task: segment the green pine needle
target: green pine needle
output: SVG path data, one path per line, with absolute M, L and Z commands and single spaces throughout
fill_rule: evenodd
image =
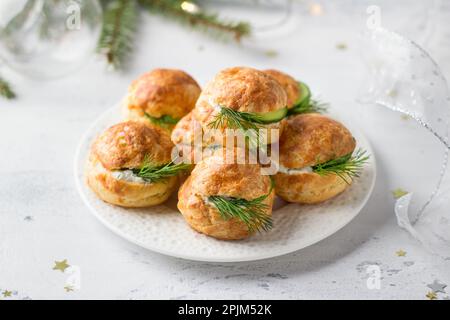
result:
M 204 12 L 194 1 L 176 0 L 139 0 L 140 4 L 152 12 L 159 13 L 178 20 L 182 23 L 187 24 L 195 28 L 208 32 L 215 37 L 231 35 L 237 42 L 243 37 L 250 35 L 250 25 L 245 22 L 222 21 L 217 15 Z M 182 6 L 187 4 L 195 10 L 191 11 Z
M 132 170 L 135 175 L 141 178 L 147 182 L 154 183 L 165 179 L 169 177 L 175 176 L 182 172 L 191 168 L 191 164 L 180 163 L 176 164 L 172 161 L 167 164 L 163 165 L 157 165 L 148 157 L 147 156 L 141 168 L 135 169 Z
M 111 1 L 103 1 L 104 6 L 103 25 L 98 45 L 97 51 L 105 56 L 109 64 L 118 69 L 123 63 L 127 54 L 131 51 L 135 31 L 137 26 L 138 8 L 136 0 L 113 0 Z
M 13 99 L 17 96 L 16 95 L 12 89 L 7 81 L 1 78 L 0 79 L 0 96 L 2 96 L 7 99 Z
M 152 123 L 161 127 L 166 128 L 176 124 L 179 120 L 180 119 L 176 119 L 168 115 L 165 115 L 159 118 L 154 117 L 148 114 L 149 113 L 144 113 L 144 116 Z
M 271 179 L 271 187 L 268 193 L 252 200 L 248 200 L 241 198 L 222 196 L 209 196 L 208 201 L 212 203 L 217 209 L 223 219 L 228 220 L 232 218 L 237 218 L 244 222 L 248 228 L 249 232 L 260 231 L 269 231 L 273 226 L 273 219 L 268 215 L 266 213 L 270 206 L 262 202 L 271 194 L 273 187 L 273 183 Z
M 343 156 L 312 167 L 313 172 L 322 175 L 336 174 L 348 184 L 352 183 L 349 178 L 359 177 L 361 173 L 362 169 L 364 165 L 368 160 L 370 156 L 363 150 L 359 149 L 354 156 L 352 153 Z
M 138 3 L 144 8 L 151 12 L 162 14 L 198 29 L 202 29 L 216 38 L 223 36 L 231 36 L 238 41 L 243 37 L 250 35 L 250 27 L 248 23 L 242 22 L 225 21 L 219 18 L 218 15 L 204 12 L 194 1 L 176 0 L 102 0 L 103 9 L 103 26 L 97 49 L 97 51 L 105 56 L 109 64 L 116 68 L 120 68 L 124 62 L 128 53 L 131 52 L 135 32 L 137 27 L 139 10 Z M 186 5 L 192 9 L 186 8 Z

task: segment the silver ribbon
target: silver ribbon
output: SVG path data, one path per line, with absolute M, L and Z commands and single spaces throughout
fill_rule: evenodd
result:
M 428 54 L 425 50 L 415 43 L 391 31 L 381 28 L 372 30 L 366 35 L 363 52 L 363 58 L 368 68 L 370 78 L 362 96 L 358 101 L 371 105 L 379 105 L 412 118 L 422 127 L 431 134 L 429 139 L 438 139 L 442 148 L 442 158 L 438 159 L 441 169 L 433 190 L 428 195 L 409 193 L 396 201 L 395 212 L 399 226 L 407 231 L 430 251 L 446 258 L 450 257 L 450 189 L 450 180 L 447 168 L 449 149 L 450 151 L 449 136 L 450 102 L 448 85 L 439 67 Z M 414 147 L 414 141 L 411 141 L 411 147 Z

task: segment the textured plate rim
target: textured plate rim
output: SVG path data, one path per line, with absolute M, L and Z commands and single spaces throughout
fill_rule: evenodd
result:
M 205 257 L 198 255 L 194 255 L 175 253 L 171 251 L 164 250 L 156 246 L 150 246 L 139 241 L 131 237 L 111 223 L 104 219 L 91 204 L 83 190 L 82 182 L 84 184 L 84 179 L 79 179 L 80 173 L 78 169 L 82 148 L 85 144 L 91 132 L 98 127 L 98 124 L 114 110 L 118 110 L 118 103 L 102 113 L 92 123 L 81 137 L 76 150 L 73 164 L 74 168 L 74 177 L 77 190 L 84 203 L 92 214 L 106 227 L 115 234 L 138 246 L 157 253 L 168 256 L 187 260 L 204 262 L 227 263 L 246 262 L 255 261 L 273 258 L 293 253 L 317 243 L 329 237 L 339 231 L 353 220 L 361 211 L 364 208 L 373 192 L 376 181 L 377 173 L 377 168 L 376 159 L 370 142 L 360 129 L 352 124 L 350 127 L 359 133 L 357 134 L 362 137 L 371 157 L 371 162 L 372 176 L 371 183 L 360 204 L 353 210 L 354 214 L 350 215 L 347 219 L 343 219 L 343 221 L 330 231 L 318 238 L 312 237 L 310 241 L 306 242 L 302 245 L 295 248 L 291 246 L 287 246 L 285 250 L 280 250 L 275 254 L 272 252 L 265 255 L 251 256 L 243 258 L 221 258 Z

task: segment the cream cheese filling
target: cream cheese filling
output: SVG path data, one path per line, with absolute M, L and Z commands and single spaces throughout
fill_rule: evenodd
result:
M 312 173 L 313 171 L 312 167 L 296 168 L 288 168 L 281 165 L 280 164 L 277 171 L 288 175 L 292 175 L 306 173 Z
M 115 179 L 130 182 L 145 184 L 149 183 L 142 178 L 136 175 L 132 170 L 128 169 L 124 170 L 117 170 L 111 171 L 111 174 Z
M 209 105 L 215 110 L 215 111 L 220 112 L 222 107 L 218 104 L 210 97 L 208 100 Z

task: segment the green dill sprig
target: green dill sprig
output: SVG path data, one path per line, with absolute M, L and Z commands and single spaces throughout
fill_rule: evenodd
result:
M 293 114 L 318 113 L 327 113 L 329 104 L 321 101 L 319 100 L 310 99 L 307 103 L 300 104 L 295 106 L 291 109 Z
M 299 81 L 298 85 L 300 89 L 301 97 L 289 111 L 289 114 L 294 114 L 315 113 L 323 113 L 327 112 L 329 104 L 311 98 L 311 92 L 308 86 L 304 83 Z
M 146 157 L 143 164 L 141 168 L 136 169 L 132 169 L 133 173 L 147 182 L 154 183 L 170 177 L 178 175 L 178 174 L 191 168 L 191 164 L 181 163 L 176 164 L 174 161 L 172 161 L 164 165 L 158 165 L 153 162 L 149 157 Z
M 152 116 L 147 113 L 144 113 L 144 116 L 152 123 L 159 126 L 164 128 L 168 128 L 176 124 L 179 120 L 180 119 L 176 119 L 168 115 L 164 115 L 164 116 L 158 118 Z
M 258 114 L 246 112 L 241 112 L 231 109 L 232 108 L 221 107 L 219 113 L 215 117 L 213 121 L 208 124 L 208 128 L 217 129 L 225 127 L 225 126 L 231 129 L 239 129 L 243 131 L 246 135 L 250 144 L 254 147 L 260 146 L 260 137 L 259 130 L 264 122 L 262 121 L 262 117 Z
M 219 18 L 217 14 L 206 13 L 195 1 L 177 0 L 139 0 L 139 3 L 150 11 L 170 17 L 175 19 L 182 23 L 186 24 L 211 34 L 214 38 L 223 37 L 230 35 L 237 41 L 250 34 L 250 25 L 245 22 L 226 21 Z
M 271 187 L 268 193 L 252 200 L 248 200 L 241 198 L 222 196 L 217 195 L 208 197 L 208 201 L 215 206 L 224 220 L 228 220 L 232 218 L 237 218 L 244 222 L 248 228 L 249 232 L 260 231 L 269 231 L 273 226 L 273 222 L 272 217 L 266 214 L 270 206 L 262 202 L 269 197 L 274 187 L 273 181 L 271 178 Z
M 219 113 L 217 114 L 212 122 L 208 124 L 209 129 L 210 128 L 216 129 L 224 127 L 225 125 L 229 128 L 233 129 L 252 130 L 256 130 L 260 128 L 263 123 L 261 115 L 255 113 L 245 112 L 241 112 L 231 109 L 232 108 L 221 107 Z
M 12 89 L 7 81 L 1 78 L 0 79 L 0 96 L 2 96 L 6 98 L 7 99 L 13 99 L 17 96 L 16 95 Z
M 138 19 L 138 8 L 136 0 L 112 0 L 108 1 L 104 0 L 102 2 L 104 10 L 102 30 L 97 49 L 98 52 L 106 56 L 107 62 L 115 68 L 119 68 L 124 61 L 126 56 L 131 50 Z
M 351 182 L 351 178 L 359 177 L 362 170 L 363 165 L 367 162 L 370 157 L 365 150 L 360 149 L 353 155 L 350 153 L 341 157 L 313 166 L 312 167 L 312 171 L 320 175 L 336 174 L 348 184 L 352 183 Z

